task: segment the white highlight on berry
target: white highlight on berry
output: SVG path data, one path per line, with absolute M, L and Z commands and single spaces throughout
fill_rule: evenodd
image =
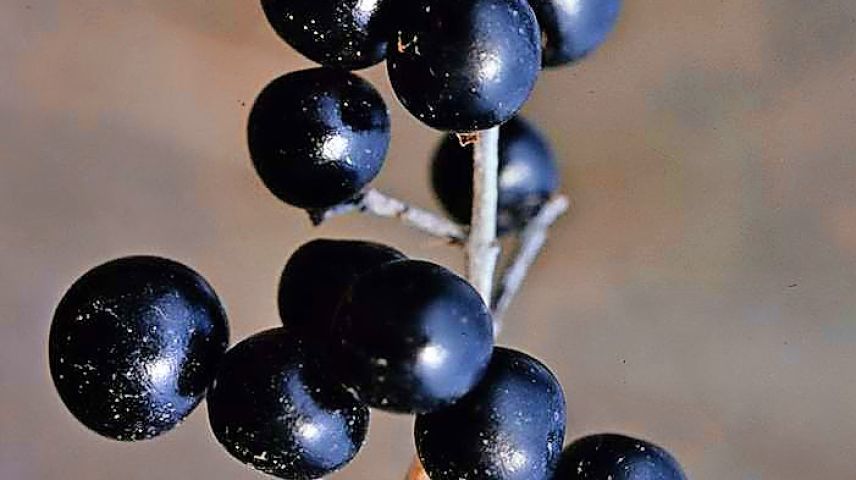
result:
M 432 368 L 440 366 L 448 356 L 448 352 L 440 346 L 436 345 L 428 345 L 422 349 L 419 353 L 420 362 Z
M 482 65 L 480 73 L 486 80 L 492 80 L 497 78 L 502 69 L 502 61 L 495 55 L 487 54 L 483 53 Z
M 300 433 L 302 437 L 312 440 L 319 438 L 321 432 L 318 426 L 310 423 L 306 423 L 300 427 Z
M 152 384 L 157 385 L 169 381 L 174 377 L 173 373 L 175 368 L 174 362 L 167 358 L 161 358 L 149 363 L 145 366 L 146 372 Z
M 354 8 L 354 14 L 357 19 L 361 22 L 368 23 L 371 19 L 372 14 L 377 8 L 379 0 L 358 0 Z
M 338 133 L 334 133 L 325 137 L 321 148 L 321 152 L 324 158 L 332 161 L 341 159 L 342 155 L 347 151 L 349 144 L 348 138 L 345 136 Z
M 582 0 L 565 0 L 565 5 L 563 8 L 567 14 L 573 16 L 577 16 L 581 13 L 582 9 Z

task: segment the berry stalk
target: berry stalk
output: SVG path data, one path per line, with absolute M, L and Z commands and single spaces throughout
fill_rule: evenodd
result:
M 479 138 L 473 148 L 473 197 L 470 233 L 466 244 L 467 266 L 467 278 L 481 294 L 485 301 L 489 306 L 493 288 L 493 279 L 499 253 L 499 248 L 496 241 L 497 207 L 498 197 L 499 145 L 499 126 L 479 132 Z

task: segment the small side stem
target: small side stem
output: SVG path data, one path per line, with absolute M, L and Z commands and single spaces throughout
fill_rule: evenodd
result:
M 352 201 L 346 202 L 326 210 L 309 212 L 313 224 L 318 225 L 334 217 L 354 212 L 360 212 L 379 217 L 396 219 L 409 226 L 445 240 L 451 243 L 462 244 L 466 241 L 467 231 L 464 227 L 442 216 L 408 204 L 402 201 L 384 194 L 374 189 L 368 189 Z
M 489 305 L 493 285 L 493 281 L 499 250 L 496 240 L 499 155 L 498 149 L 499 137 L 499 126 L 481 132 L 473 150 L 473 203 L 470 232 L 466 245 L 467 263 L 467 277 Z
M 561 195 L 553 198 L 544 205 L 539 212 L 527 225 L 520 235 L 516 249 L 512 254 L 513 260 L 504 273 L 496 291 L 494 295 L 494 326 L 497 333 L 501 329 L 503 319 L 509 308 L 514 297 L 521 287 L 528 272 L 547 240 L 548 230 L 562 214 L 569 209 L 569 199 L 565 196 Z

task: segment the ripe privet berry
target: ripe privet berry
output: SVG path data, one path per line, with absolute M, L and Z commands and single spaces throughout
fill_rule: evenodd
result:
M 371 242 L 359 241 L 318 239 L 304 244 L 290 257 L 282 273 L 279 288 L 279 310 L 283 322 L 289 330 L 303 337 L 318 340 L 325 340 L 329 338 L 330 329 L 336 309 L 350 286 L 359 276 L 374 268 L 389 262 L 406 259 L 405 255 L 391 247 Z
M 432 413 L 416 416 L 415 435 L 418 454 L 431 480 L 549 480 L 559 460 L 564 435 L 566 415 L 564 397 L 561 386 L 551 372 L 543 364 L 531 357 L 518 351 L 497 347 L 485 376 L 475 389 L 452 406 Z
M 616 24 L 620 12 L 622 0 L 529 0 L 535 12 L 544 37 L 543 56 L 544 65 L 550 67 L 558 66 L 577 61 L 588 55 L 603 43 Z
M 479 295 L 469 283 L 443 267 L 425 261 L 403 260 L 386 264 L 363 275 L 352 286 L 338 310 L 334 324 L 335 345 L 333 349 L 345 382 L 354 388 L 362 400 L 375 407 L 398 412 L 426 412 L 451 404 L 469 391 L 480 379 L 490 359 L 493 345 L 492 317 Z
M 369 410 L 340 384 L 334 383 L 315 361 L 318 357 L 298 338 L 282 327 L 257 334 L 239 343 L 227 353 L 208 397 L 209 420 L 216 438 L 235 458 L 271 475 L 292 480 L 307 480 L 321 477 L 342 467 L 354 457 L 364 442 L 369 420 Z
M 262 0 L 263 9 L 270 23 L 281 38 L 306 57 L 324 65 L 354 70 L 373 65 L 385 59 L 389 32 L 387 9 L 388 0 Z
M 686 477 L 677 461 L 666 451 L 660 447 L 646 441 L 616 434 L 601 434 L 584 437 L 570 444 L 563 453 L 553 480 L 576 480 L 599 479 L 626 480 L 685 480 Z
M 559 182 L 559 173 L 549 144 L 533 125 L 517 116 L 500 127 L 497 230 L 501 233 L 522 228 L 539 210 L 544 203 L 556 192 Z M 435 194 L 447 212 L 458 222 L 464 224 L 470 224 L 472 201 L 473 145 L 462 146 L 456 135 L 447 135 L 443 140 L 434 156 L 432 166 L 432 184 Z
M 149 439 L 170 430 L 183 420 L 200 401 L 213 378 L 228 343 L 228 329 L 226 316 L 218 299 L 211 287 L 200 275 L 183 265 L 163 258 L 139 256 L 118 259 L 92 269 L 75 282 L 62 299 L 55 312 L 49 336 L 49 359 L 52 378 L 62 400 L 74 416 L 87 427 L 106 437 L 126 441 Z
M 388 56 L 388 72 L 395 93 L 407 110 L 428 126 L 441 130 L 460 132 L 468 132 L 485 129 L 505 122 L 517 112 L 528 98 L 535 84 L 541 65 L 540 33 L 534 13 L 526 0 L 414 0 L 395 3 L 394 10 L 395 21 Z
M 326 68 L 317 68 L 287 74 L 273 81 L 259 95 L 250 114 L 248 130 L 249 149 L 255 168 L 265 184 L 278 198 L 294 206 L 310 209 L 323 209 L 352 198 L 378 174 L 383 164 L 390 139 L 390 126 L 387 108 L 379 93 L 367 82 L 348 72 Z

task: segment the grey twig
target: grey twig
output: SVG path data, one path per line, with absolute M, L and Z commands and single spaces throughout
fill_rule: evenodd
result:
M 463 244 L 467 238 L 466 228 L 442 216 L 408 204 L 402 201 L 384 194 L 374 189 L 368 189 L 353 200 L 322 211 L 310 211 L 310 218 L 315 225 L 319 225 L 325 221 L 337 216 L 354 212 L 360 212 L 380 217 L 396 219 L 409 226 L 456 244 Z
M 473 151 L 473 197 L 470 233 L 466 243 L 467 265 L 467 278 L 482 295 L 489 306 L 493 286 L 493 279 L 499 252 L 499 248 L 496 239 L 496 224 L 497 214 L 499 154 L 498 150 L 499 134 L 499 126 L 479 132 Z
M 569 201 L 566 196 L 560 195 L 551 199 L 541 208 L 539 212 L 527 225 L 519 237 L 516 249 L 512 255 L 513 259 L 503 274 L 493 298 L 495 331 L 499 331 L 502 326 L 502 321 L 514 297 L 519 290 L 528 272 L 547 240 L 549 229 L 562 214 L 566 212 L 569 207 Z

